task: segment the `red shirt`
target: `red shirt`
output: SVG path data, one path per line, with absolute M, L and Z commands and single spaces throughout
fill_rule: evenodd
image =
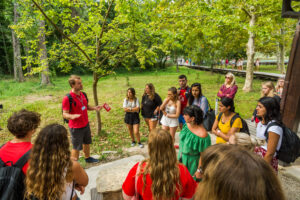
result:
M 179 164 L 180 176 L 180 182 L 182 189 L 180 196 L 176 193 L 176 200 L 180 197 L 189 199 L 193 197 L 195 192 L 196 187 L 196 183 L 185 166 L 181 164 Z M 127 196 L 135 196 L 135 177 L 137 169 L 139 163 L 138 163 L 133 166 L 133 167 L 129 172 L 126 179 L 123 183 L 122 188 L 124 192 Z M 152 195 L 151 188 L 152 182 L 151 178 L 149 174 L 146 175 L 146 186 L 144 192 L 143 191 L 143 176 L 142 174 L 138 177 L 137 184 L 137 189 L 138 193 L 142 198 L 144 200 L 152 200 Z M 141 167 L 145 167 L 146 163 Z
M 88 104 L 87 100 L 82 92 L 80 92 L 80 95 L 77 95 L 71 91 L 70 90 L 70 95 L 71 95 L 73 99 L 72 106 L 70 114 L 81 114 L 81 116 L 80 117 L 73 120 L 69 120 L 69 124 L 68 122 L 70 128 L 82 128 L 87 126 L 88 122 L 87 106 Z M 66 96 L 63 98 L 62 105 L 63 110 L 70 111 L 70 105 L 69 100 L 67 96 Z
M 7 161 L 12 161 L 14 165 L 26 152 L 32 148 L 32 143 L 30 142 L 25 142 L 13 143 L 9 141 L 0 149 L 0 157 L 4 163 L 9 166 L 11 166 L 11 163 L 6 163 Z M 28 166 L 28 162 L 27 162 L 22 169 L 23 173 L 26 175 L 27 170 Z
M 233 85 L 232 87 L 227 88 L 224 83 L 220 88 L 219 92 L 218 92 L 217 96 L 221 98 L 226 97 L 233 99 L 234 99 L 236 93 L 238 89 L 238 86 L 237 85 Z
M 179 98 L 181 105 L 181 110 L 180 114 L 183 114 L 183 111 L 186 106 L 187 106 L 188 100 L 190 89 L 188 86 L 184 89 L 182 89 L 180 88 Z

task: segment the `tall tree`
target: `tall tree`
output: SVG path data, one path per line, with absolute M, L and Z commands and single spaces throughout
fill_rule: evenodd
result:
M 38 35 L 39 41 L 39 51 L 40 61 L 42 69 L 41 76 L 41 85 L 48 85 L 51 83 L 49 73 L 50 75 L 49 68 L 49 64 L 48 60 L 46 44 L 45 29 L 45 22 L 44 20 L 40 20 L 39 25 L 39 37 Z
M 14 79 L 19 82 L 23 82 L 24 81 L 24 77 L 23 75 L 21 57 L 21 51 L 19 39 L 15 33 L 15 32 L 12 28 L 12 36 L 14 55 Z M 17 24 L 18 22 L 19 17 L 18 8 L 18 3 L 16 2 L 14 2 L 14 24 Z

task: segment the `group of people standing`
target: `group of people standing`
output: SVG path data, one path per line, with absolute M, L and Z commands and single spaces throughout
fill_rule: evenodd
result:
M 208 107 L 208 100 L 202 95 L 200 83 L 192 84 L 191 89 L 184 84 L 185 91 L 178 91 L 173 87 L 168 90 L 168 96 L 161 105 L 156 105 L 155 111 L 163 110 L 162 129 L 151 127 L 148 146 L 149 158 L 135 165 L 130 171 L 123 185 L 123 198 L 128 199 L 134 198 L 139 199 L 177 199 L 181 198 L 188 199 L 233 199 L 285 199 L 280 183 L 276 175 L 278 168 L 278 161 L 275 153 L 280 149 L 282 138 L 282 124 L 279 109 L 280 97 L 263 95 L 258 101 L 256 109 L 256 114 L 259 120 L 256 138 L 240 131 L 244 126 L 242 118 L 235 111 L 234 98 L 238 88 L 233 74 L 229 73 L 225 77 L 225 82 L 220 88 L 217 95 L 220 99 L 218 104 L 219 112 L 216 116 L 211 132 L 216 135 L 216 145 L 211 145 L 211 138 L 203 124 Z M 184 122 L 180 133 L 179 150 L 177 158 L 180 164 L 175 160 L 174 136 L 169 125 L 174 121 L 167 123 L 168 118 L 180 120 L 182 114 Z M 186 105 L 182 110 L 182 102 L 186 96 Z M 262 92 L 263 94 L 266 83 L 262 83 Z M 278 80 L 278 88 L 284 87 Z M 179 83 L 181 83 L 182 76 L 179 76 Z M 174 123 L 176 132 L 178 124 Z M 252 189 L 248 191 L 247 186 Z M 184 94 L 183 98 L 179 96 Z M 198 188 L 196 182 L 199 182 Z

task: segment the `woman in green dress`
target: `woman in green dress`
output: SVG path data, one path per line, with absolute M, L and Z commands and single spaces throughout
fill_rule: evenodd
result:
M 201 160 L 200 158 L 201 154 L 207 147 L 211 145 L 211 139 L 203 125 L 203 111 L 198 107 L 193 105 L 185 108 L 183 112 L 184 118 L 186 123 L 180 133 L 180 138 L 178 158 L 188 169 L 191 175 L 193 176 L 195 180 L 199 180 L 201 177 Z

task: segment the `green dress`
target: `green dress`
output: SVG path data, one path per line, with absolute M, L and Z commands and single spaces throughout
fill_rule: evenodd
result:
M 186 123 L 180 133 L 180 140 L 179 147 L 178 160 L 180 160 L 188 169 L 188 170 L 192 176 L 194 175 L 198 167 L 200 157 L 200 153 L 204 151 L 205 149 L 211 145 L 211 139 L 209 134 L 206 138 L 202 138 L 192 133 L 188 128 Z M 195 176 L 194 179 L 196 179 Z

